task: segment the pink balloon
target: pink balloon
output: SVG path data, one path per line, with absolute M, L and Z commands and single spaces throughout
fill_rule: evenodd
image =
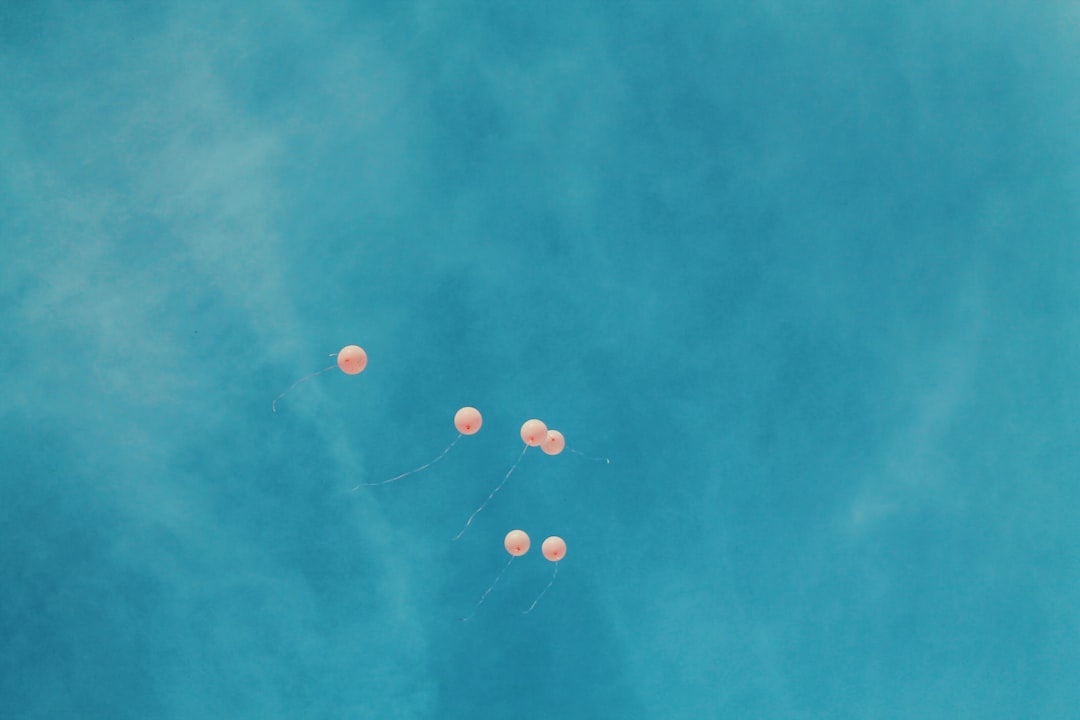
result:
M 354 375 L 363 371 L 367 363 L 367 355 L 363 349 L 355 345 L 350 345 L 343 348 L 337 353 L 337 365 L 345 374 Z M 309 380 L 333 369 L 334 365 L 332 364 L 317 371 L 309 374 L 296 381 L 288 388 L 274 399 L 272 403 L 272 410 L 275 414 L 277 402 L 299 385 Z
M 566 544 L 564 540 L 557 536 L 551 536 L 544 540 L 541 550 L 545 558 L 553 562 L 557 562 L 565 557 L 566 551 Z
M 354 345 L 350 345 L 341 349 L 337 355 L 337 365 L 345 374 L 354 375 L 360 373 L 365 369 L 367 362 L 367 354 L 361 347 Z
M 523 530 L 512 530 L 505 536 L 504 545 L 508 553 L 515 557 L 522 556 L 529 550 L 531 542 L 529 537 Z
M 542 445 L 547 438 L 548 431 L 546 425 L 541 421 L 537 419 L 530 419 L 522 425 L 520 433 L 522 439 L 527 446 L 534 447 Z
M 480 412 L 475 408 L 467 406 L 459 409 L 455 415 L 454 420 L 455 426 L 459 432 L 465 435 L 470 435 L 474 434 L 480 429 L 482 422 L 482 418 Z
M 565 439 L 561 432 L 554 430 L 549 430 L 546 438 L 544 442 L 541 446 L 542 451 L 549 455 L 557 455 L 562 452 L 565 446 Z

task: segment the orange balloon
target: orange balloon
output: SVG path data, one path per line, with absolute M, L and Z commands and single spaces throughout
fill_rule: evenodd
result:
M 504 545 L 508 553 L 515 557 L 522 556 L 529 550 L 531 542 L 529 537 L 523 530 L 512 530 L 505 536 Z
M 566 551 L 566 544 L 564 540 L 557 536 L 551 536 L 544 540 L 541 550 L 545 558 L 553 562 L 557 562 L 565 557 Z
M 522 425 L 520 433 L 522 439 L 527 446 L 534 447 L 542 445 L 546 441 L 548 431 L 546 425 L 541 421 L 537 419 L 530 419 Z
M 337 365 L 345 374 L 354 375 L 360 373 L 365 369 L 367 362 L 367 354 L 361 347 L 354 345 L 350 345 L 341 349 L 337 355 Z
M 541 446 L 542 451 L 549 455 L 557 455 L 562 452 L 565 446 L 565 439 L 561 432 L 554 430 L 549 430 L 546 438 L 544 442 Z
M 459 409 L 455 415 L 454 420 L 455 426 L 459 432 L 465 435 L 470 435 L 474 434 L 480 429 L 482 422 L 482 418 L 480 412 L 475 408 L 467 406 Z

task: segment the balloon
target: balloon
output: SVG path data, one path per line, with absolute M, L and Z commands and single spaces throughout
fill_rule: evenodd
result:
M 536 419 L 532 419 L 527 421 L 522 425 L 520 433 L 522 439 L 527 446 L 534 447 L 542 445 L 547 438 L 547 426 L 541 421 Z
M 554 563 L 554 569 L 553 574 L 549 582 L 533 602 L 527 610 L 523 611 L 523 614 L 530 614 L 540 600 L 553 584 L 557 576 L 559 561 L 565 557 L 566 549 L 566 544 L 564 540 L 557 536 L 550 536 L 542 544 L 541 551 L 545 558 Z
M 565 446 L 565 439 L 561 432 L 554 430 L 548 430 L 547 436 L 544 442 L 541 446 L 542 451 L 549 455 L 557 455 L 562 452 Z
M 459 432 L 465 435 L 470 435 L 474 434 L 480 429 L 482 422 L 482 418 L 480 412 L 475 408 L 466 406 L 458 410 L 454 418 L 454 423 Z
M 448 454 L 461 437 L 474 434 L 479 430 L 481 423 L 481 413 L 475 408 L 466 406 L 458 410 L 454 417 L 454 423 L 460 434 L 434 459 L 414 469 L 383 481 L 371 483 L 361 483 L 352 488 L 353 492 L 362 487 L 368 487 L 388 484 L 404 478 L 408 476 L 426 469 L 436 463 Z
M 348 345 L 341 349 L 337 355 L 337 365 L 345 374 L 354 375 L 360 373 L 365 369 L 367 362 L 367 354 L 361 347 L 354 345 Z
M 509 554 L 516 557 L 523 555 L 529 550 L 531 541 L 528 535 L 523 530 L 511 530 L 504 538 L 504 546 Z
M 564 558 L 566 553 L 566 543 L 561 537 L 555 536 L 551 536 L 544 540 L 541 549 L 543 556 L 551 562 L 557 562 Z
M 367 366 L 367 353 L 357 345 L 350 345 L 343 348 L 337 354 L 337 367 L 347 374 L 352 375 L 358 374 Z M 276 414 L 276 403 L 283 397 L 300 384 L 332 369 L 336 366 L 331 365 L 305 376 L 296 381 L 287 389 L 276 397 L 272 403 L 272 411 Z

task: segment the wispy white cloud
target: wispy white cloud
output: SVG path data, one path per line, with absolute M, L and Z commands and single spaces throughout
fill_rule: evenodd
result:
M 22 69 L 22 80 L 42 101 L 62 87 L 66 113 L 106 113 L 79 123 L 46 121 L 45 143 L 38 141 L 26 103 L 0 110 L 9 133 L 4 140 L 3 187 L 18 189 L 10 204 L 25 221 L 8 241 L 3 285 L 20 293 L 9 299 L 19 334 L 33 355 L 2 380 L 10 407 L 63 428 L 85 469 L 68 483 L 70 492 L 90 494 L 124 518 L 108 557 L 117 571 L 141 574 L 162 590 L 161 604 L 145 632 L 162 623 L 201 623 L 185 640 L 158 648 L 173 659 L 157 666 L 170 714 L 189 715 L 207 711 L 206 698 L 187 689 L 214 686 L 227 676 L 238 694 L 274 716 L 297 706 L 283 668 L 320 665 L 322 656 L 350 666 L 325 670 L 355 676 L 347 686 L 366 716 L 422 717 L 433 702 L 433 688 L 422 672 L 428 652 L 424 626 L 411 610 L 417 574 L 395 563 L 396 535 L 370 497 L 341 525 L 343 552 L 363 553 L 365 577 L 341 579 L 372 598 L 361 613 L 329 624 L 321 615 L 328 609 L 283 549 L 261 545 L 259 528 L 227 511 L 218 483 L 236 466 L 282 449 L 225 447 L 214 441 L 256 404 L 269 416 L 271 395 L 241 389 L 254 373 L 324 362 L 327 348 L 315 346 L 291 299 L 292 263 L 305 252 L 281 231 L 279 209 L 290 188 L 281 160 L 297 130 L 291 119 L 250 114 L 230 89 L 230 55 L 257 44 L 259 29 L 233 17 L 224 36 L 200 31 L 201 11 L 177 6 L 151 27 L 92 8 L 74 18 L 54 17 L 55 43 L 87 67 L 85 80 L 74 83 L 46 63 Z M 298 402 L 295 420 L 330 462 L 323 474 L 352 478 L 363 471 L 363 456 L 342 426 L 305 414 Z M 330 30 L 296 5 L 284 5 L 273 22 L 308 24 L 316 35 Z M 358 77 L 369 117 L 396 90 Z M 150 30 L 148 35 L 107 53 L 98 67 L 100 34 L 123 38 Z M 341 66 L 335 92 L 342 96 L 358 65 Z M 179 459 L 200 453 L 203 473 L 179 467 Z M 366 46 L 367 63 L 392 68 L 393 61 Z M 263 477 L 252 476 L 251 502 L 264 502 Z M 194 424 L 204 428 L 206 440 L 169 430 Z M 311 646 L 311 636 L 322 637 L 330 647 Z M 349 49 L 337 46 L 328 55 L 341 58 Z M 41 407 L 42 396 L 58 400 L 52 407 Z M 300 627 L 278 625 L 282 616 Z M 352 637 L 356 652 L 344 652 Z
M 962 409 L 972 398 L 972 382 L 985 349 L 983 337 L 987 321 L 984 270 L 974 265 L 955 287 L 947 307 L 940 308 L 949 332 L 937 332 L 935 337 L 919 336 L 920 325 L 912 326 L 909 340 L 903 344 L 903 354 L 895 357 L 898 382 L 910 390 L 910 400 L 897 407 L 898 416 L 889 424 L 891 437 L 883 446 L 883 451 L 859 471 L 866 477 L 851 505 L 847 525 L 852 531 L 866 531 L 896 513 L 921 512 L 931 506 L 938 510 L 961 510 L 964 504 L 965 482 L 954 475 L 950 448 L 963 416 Z

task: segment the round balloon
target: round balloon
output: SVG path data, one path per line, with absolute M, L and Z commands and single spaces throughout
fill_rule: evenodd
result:
M 504 545 L 508 553 L 515 557 L 522 556 L 529 550 L 531 542 L 529 536 L 522 530 L 517 529 L 511 531 L 505 536 Z
M 547 436 L 541 448 L 547 455 L 556 455 L 562 452 L 565 446 L 565 439 L 561 432 L 554 430 L 548 430 Z
M 523 441 L 527 446 L 534 447 L 542 445 L 547 438 L 548 431 L 546 425 L 541 421 L 537 419 L 530 419 L 523 424 L 521 428 L 520 434 Z
M 354 345 L 350 345 L 341 349 L 337 355 L 337 365 L 345 374 L 354 375 L 360 373 L 365 369 L 367 362 L 367 356 L 365 351 L 361 347 Z
M 566 544 L 564 540 L 557 536 L 551 536 L 544 540 L 542 547 L 542 553 L 545 558 L 553 562 L 557 562 L 565 557 L 566 551 Z
M 470 435 L 474 434 L 480 429 L 482 422 L 482 418 L 480 412 L 475 408 L 467 406 L 458 410 L 454 418 L 454 422 L 455 426 L 459 432 L 465 435 Z

